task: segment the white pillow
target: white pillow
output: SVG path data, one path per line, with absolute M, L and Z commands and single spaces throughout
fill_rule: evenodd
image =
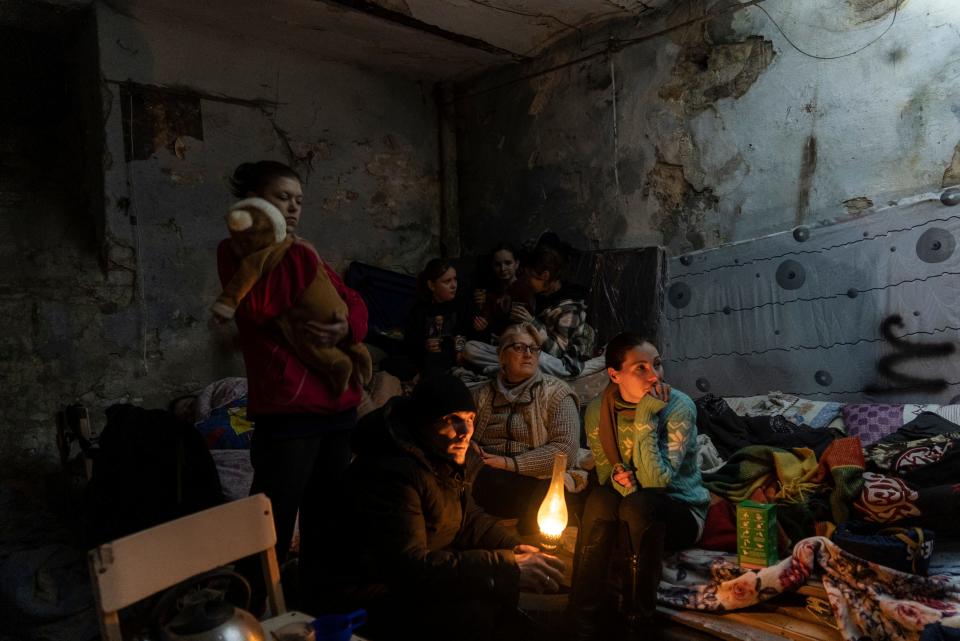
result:
M 960 405 L 913 404 L 905 404 L 903 407 L 903 425 L 915 419 L 923 412 L 932 412 L 953 423 L 960 425 Z

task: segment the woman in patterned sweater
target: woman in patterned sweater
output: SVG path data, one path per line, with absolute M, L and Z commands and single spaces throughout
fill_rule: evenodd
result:
M 610 383 L 602 395 L 588 406 L 584 423 L 589 444 L 595 456 L 600 486 L 588 497 L 579 538 L 571 602 L 580 638 L 594 638 L 604 601 L 603 587 L 609 557 L 618 527 L 625 525 L 630 543 L 628 572 L 625 579 L 622 607 L 629 635 L 648 633 L 655 612 L 657 587 L 661 576 L 661 558 L 665 548 L 680 549 L 692 546 L 700 538 L 709 502 L 697 462 L 696 408 L 690 397 L 664 384 L 661 358 L 655 346 L 642 337 L 626 332 L 609 341 L 605 356 Z
M 573 494 L 586 487 L 587 473 L 580 468 L 581 451 L 579 447 L 580 422 L 578 399 L 566 383 L 540 371 L 538 364 L 540 353 L 540 336 L 532 325 L 525 323 L 508 327 L 502 334 L 499 346 L 500 371 L 495 379 L 473 391 L 477 409 L 473 442 L 477 446 L 484 465 L 478 473 L 473 490 L 474 499 L 490 513 L 503 518 L 519 518 L 518 528 L 522 535 L 536 531 L 536 514 L 548 488 L 555 454 L 566 454 L 568 467 L 566 485 Z

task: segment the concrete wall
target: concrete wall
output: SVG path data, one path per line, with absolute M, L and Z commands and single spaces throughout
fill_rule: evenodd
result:
M 86 113 L 83 124 L 102 145 L 94 162 L 102 161 L 100 204 L 93 218 L 68 201 L 53 209 L 40 204 L 34 209 L 46 212 L 32 231 L 6 234 L 0 242 L 0 254 L 11 261 L 28 259 L 37 264 L 37 284 L 11 293 L 0 283 L 2 319 L 16 333 L 2 344 L 5 380 L 1 395 L 0 458 L 4 475 L 22 474 L 55 460 L 54 413 L 61 404 L 79 401 L 89 405 L 95 424 L 102 424 L 102 408 L 123 399 L 153 407 L 222 376 L 244 373 L 233 335 L 207 328 L 208 307 L 219 291 L 215 268 L 215 247 L 226 234 L 221 215 L 232 200 L 225 180 L 240 161 L 270 158 L 294 164 L 305 178 L 305 208 L 299 233 L 314 242 L 326 260 L 342 271 L 352 259 L 413 273 L 437 249 L 439 211 L 436 108 L 429 85 L 330 62 L 251 38 L 115 12 L 108 3 L 94 3 L 103 114 Z
M 816 59 L 793 48 L 766 14 L 756 6 L 722 14 L 728 3 L 684 0 L 655 23 L 622 24 L 572 38 L 540 60 L 459 86 L 461 229 L 463 245 L 482 248 L 508 234 L 526 238 L 549 227 L 582 248 L 632 247 L 662 243 L 673 255 L 753 238 L 794 227 L 862 216 L 897 196 L 960 182 L 960 96 L 956 88 L 959 24 L 951 0 L 905 1 L 894 17 L 895 0 L 844 0 L 840 2 L 775 2 L 762 5 L 798 47 L 821 57 L 841 56 L 881 37 L 859 53 L 831 60 Z M 604 55 L 610 37 L 628 46 Z M 631 45 L 627 40 L 662 31 Z M 711 20 L 698 20 L 707 13 L 721 13 Z M 600 54 L 580 63 L 575 60 L 595 52 Z

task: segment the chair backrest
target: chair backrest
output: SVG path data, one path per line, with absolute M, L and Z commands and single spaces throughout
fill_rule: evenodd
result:
M 183 517 L 102 545 L 87 554 L 100 618 L 103 641 L 120 641 L 119 610 L 186 579 L 245 557 L 260 553 L 266 582 L 270 608 L 275 615 L 284 613 L 286 609 L 280 584 L 279 571 L 274 549 L 276 538 L 270 501 L 264 494 L 253 496 Z

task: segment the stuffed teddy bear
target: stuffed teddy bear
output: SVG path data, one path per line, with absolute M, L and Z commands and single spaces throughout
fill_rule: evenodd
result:
M 315 278 L 306 288 L 294 306 L 278 316 L 275 320 L 282 333 L 304 364 L 323 380 L 334 393 L 342 393 L 352 379 L 364 385 L 372 378 L 372 360 L 366 348 L 363 344 L 330 347 L 321 345 L 312 326 L 316 322 L 329 323 L 339 318 L 346 318 L 347 306 L 332 284 L 322 264 L 319 264 Z M 216 320 L 223 322 L 233 318 L 237 308 L 243 299 L 260 279 L 278 265 L 294 242 L 294 236 L 287 233 L 285 218 L 275 206 L 262 198 L 248 198 L 233 205 L 226 216 L 227 226 L 234 246 L 242 258 L 240 266 L 211 308 Z

